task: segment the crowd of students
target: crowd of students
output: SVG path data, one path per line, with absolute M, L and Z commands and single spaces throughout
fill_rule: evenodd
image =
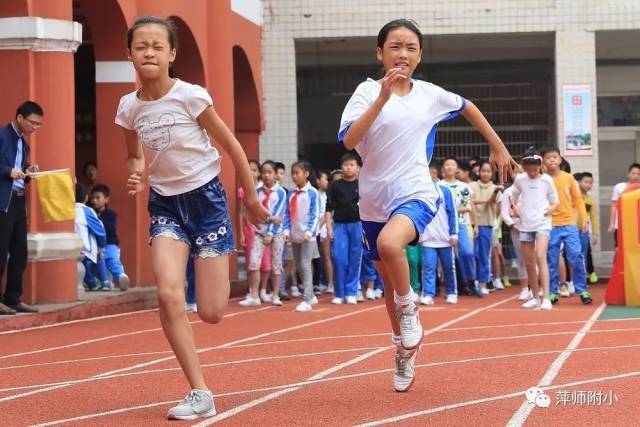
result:
M 408 245 L 406 251 L 414 300 L 424 305 L 434 305 L 442 284 L 446 303 L 457 304 L 459 295 L 485 296 L 494 291 L 511 287 L 503 252 L 503 236 L 511 238 L 511 250 L 521 288 L 519 295 L 523 308 L 550 310 L 559 298 L 578 294 L 584 305 L 593 302 L 587 285 L 598 281 L 593 264 L 590 247 L 599 240 L 599 218 L 595 202 L 589 194 L 594 178 L 590 172 L 570 174 L 569 165 L 556 148 L 546 148 L 540 153 L 532 146 L 521 160 L 521 169 L 510 186 L 496 186 L 494 172 L 487 160 L 474 159 L 464 164 L 452 157 L 445 158 L 441 165 L 432 160 L 429 170 L 441 198 L 440 207 L 421 237 L 419 245 Z M 298 161 L 291 166 L 292 190 L 284 187 L 286 165 L 268 160 L 262 163 L 252 160 L 250 166 L 259 200 L 270 213 L 269 221 L 258 229 L 246 220 L 243 210 L 239 211 L 240 245 L 244 250 L 249 286 L 247 297 L 238 303 L 243 306 L 255 306 L 265 303 L 279 305 L 294 298 L 301 298 L 295 311 L 312 311 L 322 293 L 333 294 L 332 304 L 354 304 L 383 297 L 383 281 L 371 260 L 364 256 L 362 228 L 358 206 L 359 157 L 349 152 L 340 159 L 340 168 L 331 172 L 316 171 L 308 161 Z M 629 183 L 640 181 L 640 166 L 633 164 L 629 169 Z M 612 207 L 628 183 L 616 185 Z M 238 198 L 243 199 L 244 191 L 239 189 Z

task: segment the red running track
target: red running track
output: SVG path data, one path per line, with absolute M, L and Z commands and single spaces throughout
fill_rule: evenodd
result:
M 200 420 L 199 425 L 401 425 L 580 425 L 637 425 L 637 409 L 640 405 L 640 319 L 612 321 L 596 320 L 601 311 L 604 288 L 596 285 L 593 305 L 583 306 L 577 297 L 562 300 L 551 312 L 522 310 L 514 289 L 497 292 L 483 299 L 461 298 L 458 305 L 445 305 L 440 298 L 435 306 L 420 311 L 426 335 L 417 363 L 417 380 L 409 393 L 396 393 L 392 386 L 393 357 L 386 314 L 381 300 L 350 306 L 333 306 L 323 297 L 317 309 L 309 313 L 293 313 L 294 304 L 243 309 L 234 302 L 221 325 L 207 325 L 190 315 L 207 382 L 216 395 L 217 417 Z M 157 312 L 146 312 L 0 334 L 0 412 L 3 426 L 50 425 L 156 425 L 181 423 L 164 419 L 168 408 L 187 393 L 188 387 L 160 329 Z M 524 392 L 538 384 L 549 386 L 544 390 L 551 399 L 551 408 L 542 408 L 526 403 Z

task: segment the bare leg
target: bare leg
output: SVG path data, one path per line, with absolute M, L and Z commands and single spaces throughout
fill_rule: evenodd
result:
M 189 252 L 188 244 L 166 237 L 160 236 L 153 239 L 151 248 L 152 266 L 158 285 L 158 298 L 160 319 L 164 333 L 192 389 L 207 389 L 196 351 L 193 334 L 185 309 L 184 279 Z M 208 287 L 206 283 L 209 279 L 197 276 L 197 293 Z
M 260 297 L 259 296 L 259 290 L 258 292 L 260 281 L 260 271 L 256 270 L 254 271 L 249 271 L 249 275 L 250 291 L 251 297 L 256 298 Z
M 229 260 L 227 255 L 205 258 L 197 257 L 195 259 L 196 282 L 203 285 L 196 288 L 196 296 L 198 304 L 198 315 L 205 323 L 215 324 L 220 322 L 227 308 L 230 293 L 229 270 Z
M 539 289 L 536 256 L 536 242 L 521 242 L 521 247 L 522 255 L 524 259 L 526 266 L 528 274 L 528 280 L 530 288 L 534 298 L 538 298 Z
M 386 307 L 392 328 L 394 335 L 399 336 L 401 335 L 400 327 L 398 322 L 395 316 L 396 309 L 396 305 L 394 300 L 393 289 L 386 284 L 391 282 L 384 265 L 382 261 L 376 261 L 375 264 L 378 272 L 383 278 L 385 285 L 385 290 L 384 294 Z
M 388 280 L 385 277 L 385 287 L 389 281 L 390 287 L 399 295 L 406 295 L 410 293 L 410 273 L 405 248 L 410 242 L 414 240 L 416 233 L 414 224 L 409 218 L 403 215 L 395 215 L 391 219 L 384 227 L 380 233 L 377 242 L 378 252 L 388 274 Z
M 260 272 L 260 291 L 264 291 L 267 292 L 268 283 L 270 275 L 270 272 Z M 278 290 L 279 288 L 279 281 L 278 283 Z M 274 288 L 276 287 L 274 282 Z
M 502 256 L 502 250 L 500 246 L 501 245 L 497 245 L 492 248 L 492 270 L 494 279 L 502 279 L 504 268 L 504 260 Z
M 549 290 L 550 284 L 549 271 L 547 261 L 547 250 L 548 246 L 549 238 L 545 236 L 540 236 L 536 239 L 535 248 L 535 252 L 536 260 L 538 268 L 539 279 L 543 289 L 543 298 L 548 300 L 549 296 Z

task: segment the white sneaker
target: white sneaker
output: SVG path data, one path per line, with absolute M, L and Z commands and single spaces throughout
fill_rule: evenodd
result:
M 458 300 L 458 295 L 454 294 L 448 294 L 446 298 L 446 303 L 451 304 L 457 304 Z
M 480 290 L 483 296 L 484 295 L 489 295 L 490 293 L 489 289 L 485 288 L 487 287 L 484 287 L 480 288 Z
M 313 310 L 312 305 L 305 301 L 302 301 L 296 306 L 295 311 L 300 312 L 308 312 Z
M 127 274 L 123 273 L 117 281 L 118 285 L 120 291 L 127 291 L 129 287 L 130 281 L 130 280 Z
M 366 299 L 371 300 L 375 300 L 376 298 L 375 292 L 373 289 L 369 288 L 368 288 L 365 293 Z
M 523 308 L 528 309 L 535 309 L 540 308 L 540 302 L 538 298 L 531 298 L 531 299 L 523 304 L 522 305 Z
M 560 285 L 558 291 L 558 295 L 561 297 L 566 298 L 571 296 L 568 286 L 566 283 L 564 283 Z
M 345 300 L 346 304 L 357 304 L 358 300 L 357 301 L 357 297 L 351 296 L 347 296 Z
M 200 390 L 196 390 L 194 389 L 177 405 L 171 408 L 168 413 L 167 418 L 171 420 L 193 420 L 202 417 L 211 417 L 216 415 L 216 409 L 213 400 L 213 396 L 210 391 Z
M 499 278 L 497 278 L 493 280 L 493 282 L 494 288 L 500 290 L 504 290 L 505 288 L 503 283 L 501 279 Z
M 433 297 L 425 295 L 420 298 L 420 304 L 425 305 L 434 305 L 434 302 Z
M 330 284 L 325 291 L 325 293 L 329 294 L 333 294 L 335 293 L 335 289 L 333 284 Z
M 415 372 L 414 367 L 419 348 L 419 346 L 411 350 L 407 350 L 398 346 L 395 358 L 395 370 L 393 378 L 394 389 L 398 392 L 405 392 L 409 390 L 415 379 Z
M 315 296 L 313 296 L 313 297 L 309 302 L 310 305 L 317 305 L 319 302 L 317 297 Z
M 532 298 L 532 296 L 531 291 L 527 288 L 523 289 L 522 289 L 518 297 L 518 300 L 523 301 L 527 301 Z
M 260 294 L 260 298 L 262 302 L 271 302 L 272 298 L 272 296 L 265 291 L 261 291 Z
M 412 291 L 413 295 L 413 301 L 415 304 L 419 303 L 420 299 L 420 295 Z
M 301 295 L 301 294 L 297 286 L 292 286 L 291 289 L 291 297 L 296 298 L 300 297 Z
M 197 313 L 197 304 L 195 303 L 187 303 L 186 306 L 186 311 L 192 313 Z
M 320 294 L 326 293 L 326 292 L 328 288 L 328 286 L 326 285 L 321 285 L 323 284 L 319 285 L 319 288 Z
M 249 295 L 243 300 L 239 302 L 239 306 L 240 305 L 244 307 L 253 306 L 257 306 L 261 305 L 261 300 L 258 298 L 254 298 Z
M 272 305 L 277 306 L 282 306 L 283 304 L 280 298 L 281 297 L 273 297 L 271 301 Z
M 543 300 L 541 304 L 540 307 L 542 310 L 550 310 L 554 307 L 553 306 L 550 300 L 548 298 Z
M 383 290 L 381 289 L 377 289 L 373 292 L 375 292 L 375 295 L 376 299 L 379 299 L 383 297 Z
M 331 303 L 333 304 L 340 305 L 344 303 L 344 302 L 343 298 L 336 297 L 332 299 Z
M 363 302 L 365 298 L 361 290 L 358 290 L 356 297 L 356 301 L 359 302 Z
M 570 295 L 575 295 L 575 287 L 572 281 L 571 281 L 567 282 L 567 283 Z
M 410 350 L 416 348 L 421 342 L 424 335 L 424 331 L 420 322 L 419 313 L 419 309 L 416 305 L 413 309 L 403 309 L 399 306 L 396 310 L 396 317 L 400 325 L 401 333 L 401 342 L 404 349 Z

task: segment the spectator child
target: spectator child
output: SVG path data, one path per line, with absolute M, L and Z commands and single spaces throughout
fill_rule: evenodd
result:
M 424 305 L 433 305 L 436 291 L 438 261 L 440 262 L 447 291 L 446 302 L 452 304 L 457 304 L 457 288 L 454 249 L 458 242 L 458 217 L 454 200 L 451 192 L 447 186 L 438 183 L 437 187 L 444 202 L 439 208 L 432 222 L 427 226 L 422 238 L 422 274 L 423 290 L 420 303 Z
M 295 310 L 299 312 L 311 311 L 313 305 L 317 304 L 318 300 L 314 293 L 312 278 L 312 260 L 318 229 L 320 206 L 320 199 L 318 190 L 313 187 L 309 181 L 312 171 L 311 165 L 305 161 L 298 161 L 291 166 L 292 179 L 296 188 L 289 193 L 288 208 L 286 212 L 284 224 L 285 239 L 292 241 L 292 248 L 297 270 L 299 271 L 303 284 L 303 301 L 297 305 Z
M 552 306 L 549 288 L 549 269 L 547 261 L 547 251 L 551 226 L 551 216 L 558 203 L 558 196 L 552 180 L 548 175 L 541 175 L 542 158 L 537 152 L 530 150 L 525 156 L 522 161 L 525 172 L 517 176 L 512 187 L 511 198 L 514 203 L 511 208 L 520 219 L 518 227 L 522 255 L 526 265 L 529 285 L 532 294 L 530 299 L 523 304 L 522 308 L 551 310 Z M 539 290 L 539 282 L 543 286 L 543 299 L 540 303 Z M 521 208 L 518 208 L 518 202 L 521 198 Z
M 85 187 L 77 182 L 76 187 L 76 201 L 75 208 L 76 212 L 75 225 L 75 231 L 81 237 L 83 244 L 81 255 L 82 260 L 85 270 L 84 282 L 88 290 L 92 291 L 101 290 L 109 291 L 111 286 L 104 260 L 104 249 L 107 243 L 107 233 L 103 224 L 98 217 L 95 211 L 86 205 L 89 196 Z M 98 277 L 98 282 L 93 273 L 94 269 Z
M 480 161 L 479 180 L 470 183 L 471 192 L 472 196 L 471 199 L 474 206 L 475 219 L 474 234 L 475 236 L 474 247 L 476 267 L 476 277 L 479 283 L 481 292 L 485 295 L 489 294 L 489 290 L 487 286 L 491 278 L 491 252 L 493 237 L 493 231 L 496 219 L 495 206 L 497 196 L 501 189 L 492 182 L 493 171 L 488 161 Z
M 242 306 L 256 306 L 261 304 L 261 300 L 265 302 L 270 302 L 274 305 L 283 305 L 279 296 L 280 290 L 280 276 L 282 272 L 282 254 L 284 246 L 284 236 L 282 222 L 286 209 L 287 198 L 285 190 L 277 183 L 275 166 L 274 162 L 266 161 L 261 166 L 262 185 L 256 189 L 259 201 L 269 213 L 267 223 L 256 229 L 250 252 L 248 268 L 249 273 L 250 293 L 245 299 L 238 303 Z M 273 280 L 273 296 L 267 299 L 257 293 L 260 282 L 260 268 L 267 247 L 271 247 L 271 269 Z M 265 288 L 261 291 L 266 293 Z
M 129 286 L 129 276 L 125 273 L 120 254 L 119 240 L 117 234 L 117 215 L 115 211 L 108 206 L 110 195 L 110 188 L 103 184 L 97 184 L 91 190 L 91 204 L 106 229 L 107 237 L 104 260 L 108 271 L 111 275 L 121 291 L 126 291 Z
M 325 172 L 320 172 L 317 181 L 317 185 L 320 197 L 320 217 L 318 238 L 319 242 L 319 249 L 321 257 L 324 283 L 322 284 L 321 291 L 332 294 L 335 292 L 333 267 L 331 257 L 331 239 L 328 238 L 326 213 L 327 209 L 327 193 L 329 189 L 329 175 Z
M 593 301 L 586 287 L 586 274 L 585 265 L 580 238 L 580 231 L 586 232 L 588 226 L 587 221 L 587 216 L 582 197 L 577 183 L 571 174 L 560 169 L 562 159 L 557 148 L 548 148 L 543 153 L 543 159 L 547 175 L 552 177 L 558 197 L 558 207 L 552 213 L 552 227 L 547 255 L 550 274 L 550 287 L 551 291 L 550 298 L 553 304 L 558 303 L 559 277 L 558 272 L 561 246 L 563 245 L 572 274 L 574 290 L 579 294 L 583 304 L 589 304 Z M 576 220 L 576 210 L 578 215 Z
M 598 278 L 595 272 L 592 256 L 591 246 L 596 244 L 599 239 L 600 223 L 596 204 L 594 199 L 588 194 L 592 187 L 593 183 L 593 175 L 589 172 L 584 172 L 576 176 L 588 216 L 588 229 L 586 233 L 581 232 L 580 236 L 581 240 L 583 255 L 585 259 L 588 277 L 590 283 L 596 283 Z
M 338 304 L 345 302 L 351 304 L 357 304 L 356 298 L 363 254 L 362 239 L 362 226 L 360 220 L 358 203 L 359 203 L 358 179 L 359 169 L 357 158 L 353 153 L 346 153 L 341 158 L 341 165 L 343 176 L 341 180 L 335 181 L 330 186 L 328 195 L 326 219 L 329 238 L 333 240 L 331 247 L 331 256 L 334 268 L 335 286 L 335 296 L 331 303 Z M 369 271 L 366 275 L 372 278 L 373 274 Z

